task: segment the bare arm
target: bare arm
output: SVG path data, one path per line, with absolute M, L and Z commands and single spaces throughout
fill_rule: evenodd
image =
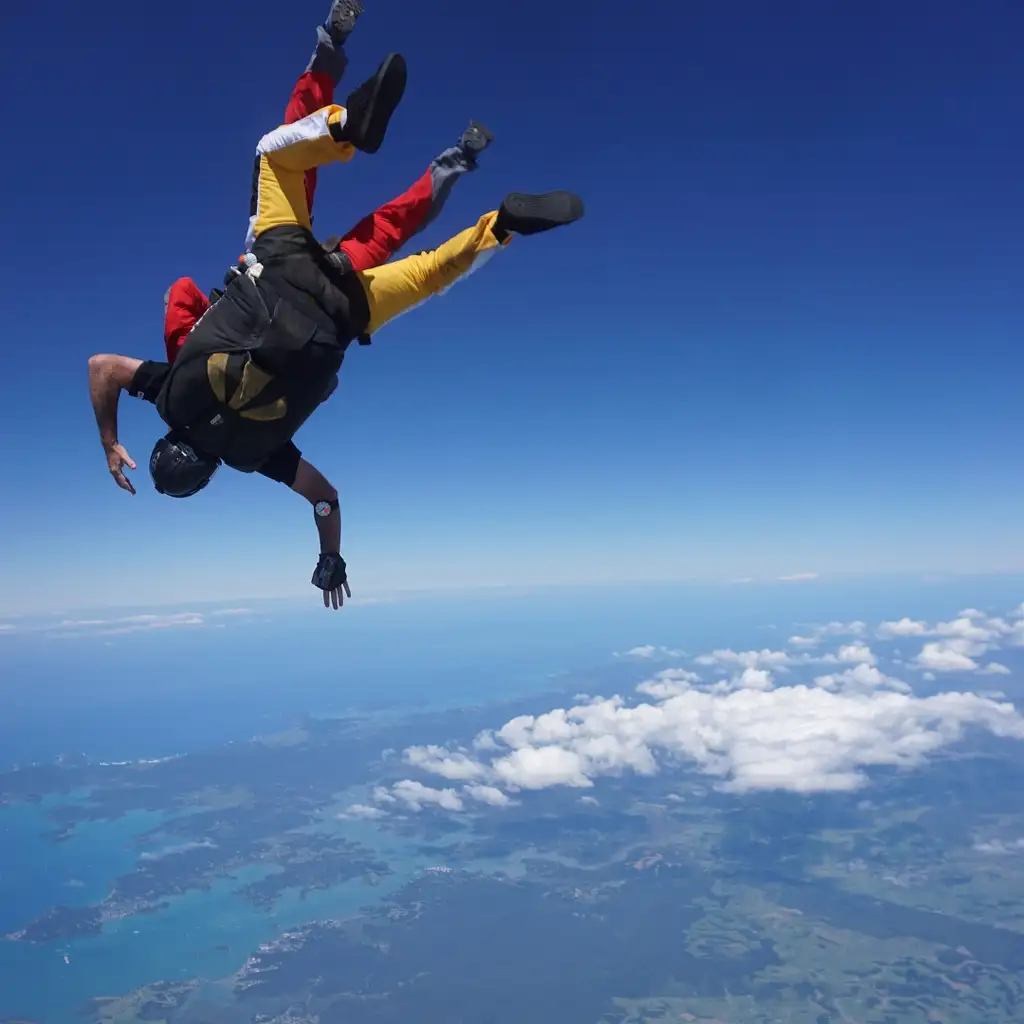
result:
M 304 459 L 300 459 L 294 482 L 290 485 L 294 491 L 304 497 L 315 507 L 318 502 L 335 502 L 338 497 L 336 489 L 316 468 Z M 340 509 L 333 509 L 329 517 L 315 516 L 315 521 L 319 535 L 321 553 L 339 553 L 341 544 L 341 518 Z
M 337 492 L 327 479 L 311 464 L 300 458 L 292 489 L 307 498 L 315 509 L 320 502 L 330 503 L 329 514 L 314 516 L 319 535 L 321 558 L 316 573 L 325 572 L 332 581 L 327 587 L 319 583 L 315 573 L 313 582 L 323 589 L 324 607 L 338 609 L 343 607 L 345 598 L 352 596 L 340 554 L 341 538 L 341 516 L 337 504 Z M 332 574 L 332 566 L 340 573 L 336 578 Z
M 123 472 L 124 465 L 135 470 L 135 465 L 119 442 L 117 416 L 120 391 L 129 387 L 136 371 L 141 364 L 141 360 L 123 356 L 107 354 L 97 354 L 89 358 L 89 384 L 90 396 L 102 444 L 107 454 L 108 467 L 118 486 L 134 495 L 135 489 Z

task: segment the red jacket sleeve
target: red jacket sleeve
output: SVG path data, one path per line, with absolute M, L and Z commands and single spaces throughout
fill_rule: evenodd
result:
M 209 307 L 210 303 L 206 296 L 191 278 L 181 278 L 174 282 L 168 291 L 166 301 L 164 333 L 167 361 L 173 363 L 186 338 L 196 323 Z

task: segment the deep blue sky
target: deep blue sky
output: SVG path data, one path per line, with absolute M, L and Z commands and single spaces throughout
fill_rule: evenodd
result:
M 407 185 L 476 116 L 495 130 L 496 142 L 423 240 L 433 245 L 516 189 L 574 188 L 586 198 L 587 218 L 566 231 L 520 242 L 464 285 L 394 325 L 347 361 L 338 394 L 299 435 L 300 447 L 340 486 L 353 587 L 703 576 L 722 578 L 861 569 L 996 569 L 1020 565 L 1021 340 L 1023 7 L 1013 2 L 800 3 L 561 0 L 535 8 L 455 0 L 433 5 L 366 0 L 344 85 L 355 85 L 390 48 L 407 55 L 410 86 L 381 152 L 322 174 L 316 217 L 322 233 L 339 231 Z M 279 120 L 292 81 L 305 64 L 327 2 L 78 6 L 61 1 L 6 11 L 0 85 L 5 103 L 6 293 L 0 415 L 6 441 L 0 522 L 3 609 L 305 591 L 316 556 L 315 530 L 303 501 L 265 480 L 224 472 L 204 495 L 180 504 L 154 494 L 144 467 L 160 424 L 150 407 L 124 400 L 120 435 L 139 464 L 134 500 L 110 483 L 87 400 L 86 357 L 96 350 L 160 357 L 163 290 L 178 274 L 216 285 L 244 237 L 253 144 Z

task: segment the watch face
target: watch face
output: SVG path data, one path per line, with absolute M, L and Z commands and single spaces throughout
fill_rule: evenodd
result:
M 331 507 L 329 502 L 321 501 L 315 504 L 314 508 L 315 514 L 319 517 L 328 517 L 331 513 Z

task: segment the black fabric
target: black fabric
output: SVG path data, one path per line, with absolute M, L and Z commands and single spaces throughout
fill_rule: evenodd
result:
M 368 301 L 357 276 L 331 260 L 310 231 L 299 226 L 288 225 L 270 229 L 259 236 L 253 244 L 252 251 L 263 267 L 260 279 L 324 326 L 330 325 L 340 343 L 348 343 L 364 333 L 370 318 Z M 308 306 L 314 306 L 316 312 L 308 310 Z
M 312 585 L 322 590 L 331 591 L 340 588 L 347 580 L 347 566 L 343 557 L 337 552 L 326 552 L 321 555 L 311 580 Z
M 257 472 L 270 479 L 290 487 L 294 484 L 301 458 L 301 452 L 291 440 L 272 454 L 259 468 Z
M 244 472 L 258 471 L 274 453 L 281 449 L 336 386 L 345 347 L 330 333 L 278 295 L 261 277 L 257 283 L 243 276 L 232 281 L 221 300 L 210 308 L 188 337 L 163 382 L 155 403 L 162 418 L 199 450 L 222 459 L 225 464 Z M 249 362 L 272 378 L 240 408 L 230 408 L 230 400 L 238 395 Z M 215 355 L 223 367 L 224 403 L 211 384 Z M 276 408 L 273 419 L 264 414 Z
M 143 361 L 136 371 L 127 390 L 132 397 L 140 398 L 155 404 L 159 393 L 171 369 L 171 365 L 167 362 Z

